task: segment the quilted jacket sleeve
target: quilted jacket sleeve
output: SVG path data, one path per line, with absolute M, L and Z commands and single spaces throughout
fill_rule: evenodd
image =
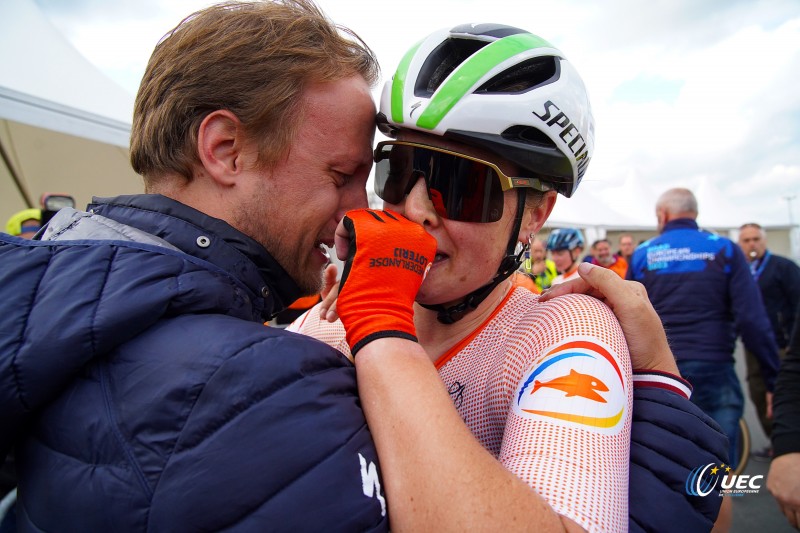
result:
M 149 522 L 164 531 L 237 529 L 257 531 L 347 530 L 376 531 L 387 530 L 388 520 L 377 455 L 358 400 L 353 366 L 324 344 L 301 336 L 285 335 L 256 341 L 226 361 L 204 384 L 155 488 Z M 342 364 L 330 364 L 339 356 Z
M 705 497 L 687 495 L 686 488 L 687 479 L 692 469 L 710 463 L 727 463 L 727 438 L 715 422 L 687 399 L 673 392 L 649 387 L 636 387 L 634 391 L 630 480 L 630 531 L 709 531 L 717 517 L 721 501 L 716 490 Z

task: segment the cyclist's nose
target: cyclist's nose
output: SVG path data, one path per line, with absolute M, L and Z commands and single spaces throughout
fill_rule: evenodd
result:
M 424 179 L 420 177 L 411 189 L 405 199 L 404 206 L 404 215 L 411 220 L 423 226 L 438 224 L 439 217 L 430 198 Z

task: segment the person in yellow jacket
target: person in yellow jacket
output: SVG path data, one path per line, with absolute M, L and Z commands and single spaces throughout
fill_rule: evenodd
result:
M 555 263 L 551 260 L 546 258 L 546 249 L 543 241 L 533 236 L 530 240 L 530 248 L 529 255 L 522 264 L 520 269 L 532 279 L 533 283 L 538 290 L 534 292 L 540 293 L 551 286 L 553 280 L 558 274 Z
M 41 209 L 25 209 L 12 215 L 7 221 L 5 229 L 6 233 L 11 235 L 29 239 L 33 237 L 38 232 L 41 227 Z

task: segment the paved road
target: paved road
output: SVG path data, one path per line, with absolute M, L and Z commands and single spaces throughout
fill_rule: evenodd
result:
M 748 494 L 734 499 L 733 518 L 731 533 L 792 533 L 798 531 L 791 527 L 785 517 L 780 511 L 775 500 L 766 488 L 765 483 L 758 494 Z M 743 475 L 763 475 L 765 481 L 769 466 L 769 462 L 758 462 L 750 459 Z

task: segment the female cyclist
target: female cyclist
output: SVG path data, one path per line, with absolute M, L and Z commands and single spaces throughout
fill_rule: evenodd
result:
M 337 306 L 343 322 L 328 322 L 314 308 L 289 328 L 312 335 L 355 357 L 362 402 L 379 451 L 393 527 L 408 513 L 423 517 L 427 528 L 516 529 L 538 526 L 605 531 L 670 528 L 710 529 L 718 508 L 718 498 L 689 498 L 681 491 L 694 461 L 715 461 L 724 450 L 724 439 L 686 399 L 690 388 L 678 377 L 660 326 L 638 344 L 650 343 L 652 360 L 633 379 L 627 341 L 613 312 L 599 300 L 577 293 L 540 302 L 538 295 L 511 282 L 511 274 L 519 268 L 522 252 L 548 218 L 559 193 L 569 198 L 576 191 L 594 150 L 593 120 L 585 87 L 571 63 L 553 45 L 523 30 L 494 24 L 470 24 L 436 32 L 411 49 L 383 90 L 378 126 L 391 140 L 377 144 L 375 188 L 387 211 L 348 213 L 340 237 L 348 237 L 347 263 Z M 412 325 L 403 324 L 407 310 L 397 303 L 407 291 L 403 281 L 386 274 L 389 267 L 411 269 L 425 254 L 406 249 L 414 243 L 407 226 L 420 227 L 435 240 L 435 253 L 415 298 Z M 676 439 L 691 443 L 692 457 L 678 457 L 663 445 Z M 639 321 L 659 322 L 644 296 Z M 354 291 L 371 291 L 375 305 L 356 307 L 369 299 L 352 297 Z M 638 409 L 635 397 L 649 414 L 632 425 L 631 413 Z M 655 471 L 670 473 L 664 484 L 653 482 Z M 628 506 L 629 483 L 638 493 Z M 664 430 L 652 418 L 668 420 Z M 366 254 L 379 248 L 390 252 Z

